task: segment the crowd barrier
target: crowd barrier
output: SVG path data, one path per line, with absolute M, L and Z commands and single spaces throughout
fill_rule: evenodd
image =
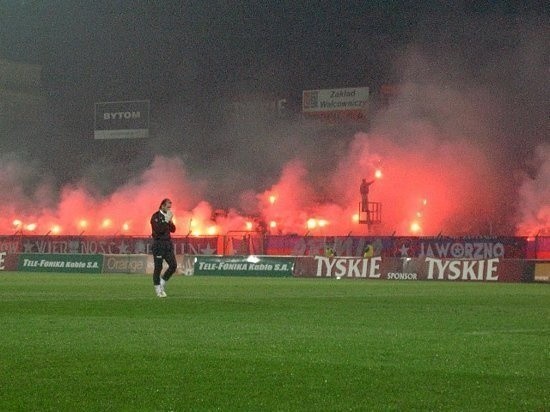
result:
M 550 261 L 538 261 L 525 259 L 491 258 L 478 259 L 423 257 L 399 257 L 376 256 L 369 257 L 285 256 L 260 256 L 254 255 L 240 256 L 186 255 L 176 254 L 178 265 L 177 273 L 181 275 L 208 276 L 254 276 L 277 277 L 333 278 L 401 280 L 414 281 L 420 280 L 433 281 L 519 282 L 548 281 L 550 274 Z M 106 273 L 153 274 L 153 255 L 139 254 L 86 254 L 14 253 L 0 252 L 0 271 L 47 272 L 67 272 L 101 274 Z

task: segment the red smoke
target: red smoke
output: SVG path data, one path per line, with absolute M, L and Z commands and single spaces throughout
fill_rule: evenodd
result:
M 469 234 L 479 234 L 482 226 L 494 215 L 491 211 L 499 195 L 499 176 L 490 169 L 489 163 L 482 153 L 460 139 L 452 143 L 438 141 L 436 137 L 426 134 L 411 141 L 396 142 L 387 136 L 360 134 L 356 135 L 346 155 L 335 165 L 328 165 L 317 192 L 308 180 L 308 173 L 300 163 L 294 162 L 286 166 L 278 183 L 260 196 L 263 216 L 269 221 L 276 220 L 278 229 L 283 232 L 306 233 L 321 235 L 334 234 L 368 234 L 368 227 L 356 223 L 360 197 L 359 186 L 362 178 L 375 181 L 370 189 L 369 201 L 382 203 L 382 224 L 371 226 L 371 233 L 429 235 L 435 235 L 441 232 L 448 235 Z M 267 200 L 274 193 L 278 200 L 272 205 Z M 380 178 L 376 179 L 377 171 Z
M 149 217 L 157 208 L 163 198 L 169 196 L 180 211 L 191 210 L 200 201 L 202 184 L 189 182 L 182 161 L 175 158 L 170 159 L 157 157 L 149 169 L 144 172 L 139 178 L 124 185 L 107 198 L 101 199 L 94 198 L 84 187 L 66 187 L 62 190 L 58 204 L 54 207 L 44 207 L 36 203 L 36 207 L 21 207 L 21 205 L 31 203 L 31 199 L 20 194 L 8 205 L 2 204 L 2 218 L 0 222 L 0 232 L 6 234 L 18 232 L 26 234 L 71 234 L 112 235 L 116 234 L 143 235 L 150 232 Z M 11 178 L 10 185 L 18 186 L 19 182 Z
M 550 144 L 546 144 L 538 146 L 535 158 L 534 165 L 536 171 L 533 177 L 525 177 L 520 187 L 519 192 L 520 198 L 518 214 L 519 219 L 518 232 L 527 235 L 550 235 Z
M 25 197 L 16 178 L 5 169 L 0 169 L 2 181 L 13 186 L 16 197 L 12 203 L 3 202 L 1 207 L 0 232 L 6 234 L 18 232 L 27 234 L 148 235 L 150 231 L 149 218 L 164 197 L 173 199 L 178 235 L 215 235 L 255 229 L 262 220 L 267 230 L 273 234 L 345 235 L 351 232 L 356 235 L 369 233 L 366 225 L 360 225 L 357 220 L 360 199 L 359 186 L 362 178 L 375 181 L 370 189 L 369 200 L 382 203 L 382 224 L 372 226 L 370 233 L 412 235 L 465 235 L 486 234 L 488 220 L 495 219 L 495 207 L 506 200 L 506 182 L 502 183 L 502 176 L 481 151 L 463 139 L 441 141 L 436 135 L 425 130 L 416 132 L 413 138 L 399 138 L 377 134 L 357 134 L 345 155 L 322 171 L 308 171 L 301 161 L 295 160 L 285 165 L 276 184 L 253 197 L 248 197 L 258 215 L 254 217 L 246 216 L 235 210 L 220 212 L 203 200 L 205 183 L 192 181 L 187 175 L 183 162 L 176 158 L 156 158 L 150 168 L 138 178 L 121 187 L 105 199 L 94 198 L 85 188 L 67 187 L 63 189 L 57 205 L 29 207 L 33 197 Z M 548 148 L 541 149 L 539 173 L 535 179 L 527 180 L 522 187 L 520 201 L 525 211 L 519 234 L 529 234 L 548 226 Z M 44 187 L 37 187 L 35 197 L 44 192 Z

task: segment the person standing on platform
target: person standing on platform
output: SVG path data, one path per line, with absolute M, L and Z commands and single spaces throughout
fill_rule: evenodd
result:
M 366 179 L 362 179 L 361 186 L 360 184 L 361 202 L 361 211 L 364 212 L 368 212 L 368 200 L 369 188 L 374 182 L 374 180 L 367 182 Z

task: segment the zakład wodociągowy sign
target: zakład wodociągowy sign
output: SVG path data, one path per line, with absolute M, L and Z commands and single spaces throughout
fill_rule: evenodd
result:
M 114 139 L 137 138 L 145 138 L 149 137 L 150 100 L 139 100 L 137 101 L 101 102 L 95 104 L 94 127 L 94 139 Z
M 335 111 L 358 111 L 363 110 L 369 99 L 369 87 L 353 87 L 351 88 L 328 89 L 314 90 L 307 90 L 303 91 L 302 102 L 302 111 L 305 113 L 328 112 Z

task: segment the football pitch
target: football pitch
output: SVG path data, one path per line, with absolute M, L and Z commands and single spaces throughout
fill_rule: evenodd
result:
M 136 275 L 35 274 L 0 273 L 0 411 L 113 411 L 128 410 L 161 411 L 210 410 L 280 411 L 398 410 L 513 410 L 550 410 L 550 285 L 536 284 L 365 281 L 351 280 L 238 277 L 174 277 L 168 284 L 166 299 L 155 298 L 150 276 Z

